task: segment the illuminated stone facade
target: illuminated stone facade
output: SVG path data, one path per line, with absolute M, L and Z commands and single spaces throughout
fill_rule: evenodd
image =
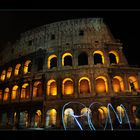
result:
M 75 19 L 48 24 L 34 29 L 21 34 L 20 39 L 15 43 L 4 48 L 0 53 L 0 128 L 29 128 L 40 127 L 48 129 L 53 127 L 54 128 L 59 129 L 63 128 L 62 121 L 62 109 L 65 104 L 70 101 L 76 101 L 85 104 L 87 108 L 92 102 L 99 102 L 103 105 L 98 105 L 97 108 L 91 111 L 94 115 L 93 120 L 96 128 L 101 128 L 101 124 L 104 125 L 107 111 L 107 104 L 111 102 L 117 113 L 122 102 L 126 109 L 131 122 L 139 127 L 139 118 L 136 116 L 140 105 L 139 86 L 140 88 L 140 68 L 132 67 L 129 66 L 123 52 L 122 43 L 115 39 L 106 25 L 101 18 L 89 18 L 85 19 Z M 69 128 L 76 127 L 73 118 L 70 118 L 70 112 L 77 114 L 82 114 L 88 110 L 77 104 L 72 104 L 65 110 L 64 121 Z M 83 127 L 87 127 L 86 121 L 84 119 L 82 122 Z M 123 116 L 124 114 L 124 110 L 122 110 Z M 112 116 L 113 121 L 116 120 Z

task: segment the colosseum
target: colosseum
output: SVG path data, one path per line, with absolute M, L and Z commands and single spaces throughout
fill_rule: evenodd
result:
M 140 128 L 140 94 L 139 90 L 140 84 L 140 68 L 129 66 L 129 65 L 123 52 L 123 47 L 121 42 L 114 38 L 109 28 L 104 22 L 102 18 L 81 18 L 62 21 L 44 25 L 28 31 L 20 35 L 19 40 L 12 44 L 10 44 L 0 52 L 0 129 L 39 129 L 37 128 L 48 130 L 56 129 L 61 130 L 71 130 L 75 129 L 82 130 L 86 129 L 90 130 L 107 129 L 135 129 Z

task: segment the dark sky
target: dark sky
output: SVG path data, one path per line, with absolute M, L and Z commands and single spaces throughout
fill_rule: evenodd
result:
M 129 64 L 134 65 L 139 65 L 140 67 L 140 55 L 139 51 L 140 45 L 140 10 L 91 10 L 87 9 L 83 10 L 76 9 L 78 10 L 60 10 L 62 9 L 56 10 L 39 10 L 6 10 L 0 11 L 0 48 L 4 47 L 5 45 L 8 41 L 13 42 L 17 39 L 19 39 L 20 33 L 24 32 L 30 29 L 49 23 L 61 20 L 77 18 L 99 17 L 100 17 L 104 18 L 104 22 L 108 25 L 112 33 L 116 39 L 120 39 L 123 44 L 123 50 L 128 60 Z

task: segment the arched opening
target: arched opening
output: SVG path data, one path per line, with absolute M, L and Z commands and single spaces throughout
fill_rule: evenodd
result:
M 13 121 L 15 129 L 16 128 L 18 124 L 18 119 L 17 112 L 14 112 L 13 117 Z
M 117 106 L 116 110 L 117 110 L 118 115 L 122 117 L 123 119 L 125 115 L 125 113 L 124 109 L 120 106 Z
M 30 97 L 29 88 L 29 84 L 28 83 L 24 83 L 22 86 L 21 93 L 21 99 L 28 99 Z
M 117 52 L 115 51 L 110 51 L 109 54 L 110 64 L 118 64 L 119 62 L 119 57 Z
M 89 78 L 85 77 L 81 77 L 83 78 L 80 78 L 79 83 L 79 93 L 90 93 L 91 91 L 91 86 Z
M 18 98 L 18 86 L 16 85 L 12 88 L 12 92 L 11 99 L 14 100 Z
M 54 55 L 50 55 L 48 58 L 48 69 L 53 69 L 51 68 L 57 67 L 57 56 L 53 54 Z
M 31 60 L 27 60 L 24 64 L 24 74 L 26 74 L 31 71 Z
M 29 116 L 27 111 L 22 111 L 24 112 L 20 112 L 19 126 L 22 128 L 27 128 L 29 125 Z
M 0 101 L 2 101 L 2 90 L 0 90 Z
M 117 76 L 113 77 L 113 82 L 112 80 L 113 84 L 113 88 L 114 92 L 123 92 L 124 90 L 124 84 L 123 80 L 120 76 Z
M 34 127 L 39 128 L 37 127 L 41 127 L 41 123 L 42 119 L 41 120 L 42 114 L 41 110 L 37 110 L 35 114 L 34 121 Z
M 4 101 L 8 101 L 9 99 L 9 88 L 5 88 L 4 93 L 3 101 L 4 99 Z
M 40 81 L 36 81 L 34 84 L 33 89 L 33 97 L 42 97 L 42 85 Z
M 71 53 L 65 53 L 64 55 L 63 53 L 62 60 L 62 66 L 72 66 L 72 57 Z
M 133 117 L 134 115 L 136 129 L 139 129 L 140 127 L 140 106 L 134 106 L 132 107 Z
M 65 108 L 64 115 L 64 122 L 67 128 L 73 128 L 74 126 L 74 122 L 75 124 L 74 120 L 74 116 L 73 118 L 74 113 L 73 109 L 69 108 L 67 108 L 66 110 Z
M 7 79 L 11 79 L 10 78 L 12 74 L 12 67 L 9 67 L 7 71 Z
M 128 76 L 129 88 L 129 89 L 131 92 L 135 91 L 139 89 L 138 82 L 137 78 L 134 76 L 130 76 L 129 78 Z
M 1 125 L 4 129 L 6 127 L 8 120 L 8 116 L 7 112 L 3 112 L 1 118 Z
M 107 80 L 104 76 L 100 76 L 96 78 L 96 93 L 104 93 L 108 92 L 108 89 Z
M 108 114 L 108 109 L 104 106 L 102 106 L 98 109 L 99 115 L 100 128 L 104 128 L 104 123 L 105 125 L 106 121 Z
M 4 81 L 6 77 L 6 70 L 3 70 L 1 74 L 1 81 Z
M 88 56 L 86 52 L 83 52 L 79 54 L 78 57 L 78 66 L 84 65 L 88 65 Z
M 87 127 L 85 128 L 89 128 L 88 119 L 89 116 L 91 118 L 92 117 L 91 110 L 89 108 L 85 107 L 86 108 L 81 109 L 81 113 L 82 117 L 81 118 L 82 126 Z
M 97 52 L 96 50 L 93 54 L 94 58 L 94 62 L 95 66 L 97 64 L 104 64 L 104 56 L 102 51 L 97 50 Z
M 56 96 L 57 94 L 57 85 L 55 80 L 49 80 L 47 84 L 47 95 L 50 96 Z
M 46 116 L 46 127 L 52 127 L 56 126 L 56 119 L 57 113 L 55 109 L 51 109 L 47 111 Z
M 15 68 L 14 75 L 17 76 L 18 76 L 20 71 L 21 65 L 22 64 L 17 64 Z
M 70 95 L 74 93 L 73 80 L 70 78 L 65 78 L 62 83 L 62 91 L 63 95 Z

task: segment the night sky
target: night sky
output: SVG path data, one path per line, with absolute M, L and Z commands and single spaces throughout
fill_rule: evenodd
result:
M 5 11 L 7 10 L 0 11 L 0 48 L 4 47 L 8 41 L 14 43 L 14 41 L 20 37 L 20 33 L 22 33 L 26 31 L 45 24 L 62 20 L 69 19 L 80 18 L 99 17 L 104 18 L 104 22 L 108 25 L 113 35 L 116 39 L 120 39 L 120 40 L 123 44 L 123 50 L 130 65 L 139 65 L 140 67 L 140 50 L 139 52 L 140 44 L 140 11 L 136 10 L 91 10 L 87 9 L 83 10 L 78 10 L 80 9 L 74 10 L 64 10 L 60 9 L 58 10 L 9 10 Z

